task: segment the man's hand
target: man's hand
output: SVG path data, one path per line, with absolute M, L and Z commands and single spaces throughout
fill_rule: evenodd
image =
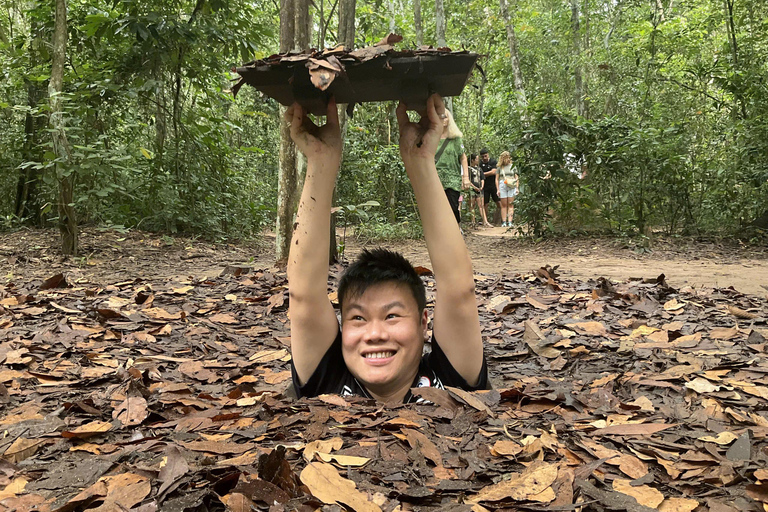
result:
M 297 102 L 286 110 L 284 118 L 291 126 L 291 137 L 295 144 L 306 156 L 309 162 L 327 165 L 332 168 L 338 168 L 341 159 L 342 143 L 337 109 L 335 99 L 332 98 L 328 103 L 326 123 L 320 128 L 310 120 L 303 108 Z
M 441 116 L 444 116 L 445 109 L 442 98 L 438 94 L 434 94 L 428 98 L 425 112 L 420 112 L 421 118 L 417 124 L 410 121 L 407 115 L 407 106 L 401 102 L 397 109 L 397 116 L 400 132 L 400 139 L 399 144 L 401 157 L 407 169 L 413 164 L 418 165 L 418 161 L 433 161 L 443 129 Z

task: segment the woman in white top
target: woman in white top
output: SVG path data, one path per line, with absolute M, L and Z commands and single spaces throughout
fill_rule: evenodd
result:
M 512 223 L 514 210 L 514 199 L 518 193 L 519 183 L 519 178 L 516 167 L 513 167 L 510 154 L 509 152 L 505 151 L 501 153 L 497 166 L 498 171 L 496 177 L 496 181 L 497 189 L 499 193 L 502 219 L 502 227 L 512 227 Z

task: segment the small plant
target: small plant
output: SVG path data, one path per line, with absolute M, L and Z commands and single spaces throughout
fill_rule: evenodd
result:
M 348 205 L 341 207 L 336 207 L 332 208 L 331 213 L 335 213 L 343 218 L 343 231 L 341 243 L 337 245 L 340 260 L 343 260 L 346 243 L 346 233 L 348 224 L 353 220 L 358 220 L 359 224 L 369 220 L 369 216 L 366 210 L 372 207 L 377 207 L 381 205 L 376 201 L 371 200 L 357 205 Z

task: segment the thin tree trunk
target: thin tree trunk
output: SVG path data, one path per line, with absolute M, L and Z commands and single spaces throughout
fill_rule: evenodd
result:
M 729 38 L 729 45 L 731 49 L 734 70 L 738 70 L 739 66 L 738 45 L 737 45 L 735 24 L 734 19 L 734 0 L 724 0 L 724 4 L 727 30 Z M 745 103 L 743 98 L 742 91 L 735 88 L 734 93 L 739 103 L 741 118 L 746 120 L 747 116 Z
M 500 0 L 501 15 L 506 27 L 508 45 L 510 53 L 510 58 L 513 75 L 513 83 L 515 91 L 517 106 L 523 109 L 527 106 L 527 100 L 524 87 L 522 72 L 520 66 L 517 42 L 514 26 L 509 11 L 506 0 Z
M 290 137 L 290 127 L 284 122 L 280 122 L 280 140 L 276 226 L 276 241 L 275 245 L 277 262 L 283 262 L 287 261 L 291 240 L 297 181 L 296 156 L 295 146 Z M 294 45 L 296 28 L 296 20 L 294 0 L 281 0 L 280 11 L 280 52 L 283 53 L 293 49 Z M 281 121 L 286 108 L 280 106 L 280 117 Z
M 38 105 L 45 98 L 45 83 L 24 79 L 27 90 L 27 101 L 29 109 L 25 115 L 24 130 L 24 140 L 22 148 L 22 162 L 37 162 L 42 161 L 42 143 L 41 139 L 46 123 L 46 118 L 38 112 Z M 40 227 L 43 223 L 43 217 L 41 213 L 42 204 L 38 196 L 38 184 L 42 177 L 42 172 L 31 167 L 27 167 L 20 170 L 17 186 L 16 202 L 14 212 L 19 219 L 26 219 L 34 225 Z M 44 38 L 45 24 L 33 17 L 31 23 L 29 45 L 29 70 L 33 69 L 39 64 L 40 56 L 37 48 L 44 44 L 40 41 Z M 13 25 L 9 7 L 9 25 L 11 29 L 11 36 L 8 40 L 13 40 Z
M 574 63 L 575 95 L 576 111 L 579 116 L 584 116 L 585 112 L 583 82 L 583 75 L 581 57 L 581 39 L 578 0 L 571 0 L 571 23 L 573 43 Z
M 67 255 L 78 255 L 78 239 L 76 214 L 73 206 L 74 198 L 74 169 L 70 168 L 71 160 L 71 154 L 65 130 L 62 99 L 64 65 L 66 61 L 67 33 L 67 9 L 66 0 L 56 0 L 53 38 L 52 43 L 52 58 L 51 77 L 48 89 L 51 109 L 50 122 L 54 152 L 57 158 L 56 169 L 56 174 L 58 185 L 58 197 L 59 229 L 61 234 L 62 252 Z
M 416 36 L 416 43 L 417 47 L 423 46 L 423 30 L 421 14 L 421 0 L 413 0 L 414 4 L 414 20 Z
M 438 49 L 447 46 L 445 34 L 446 30 L 446 21 L 444 4 L 444 0 L 435 0 L 436 18 L 435 17 L 436 27 L 436 36 Z M 445 104 L 449 111 L 453 113 L 452 97 L 449 97 L 445 99 Z
M 435 0 L 436 18 L 436 41 L 438 47 L 446 47 L 446 40 L 445 35 L 446 25 L 444 5 L 444 0 Z
M 354 48 L 355 30 L 355 20 L 356 0 L 340 0 L 339 5 L 339 22 L 338 43 L 349 49 Z M 333 264 L 338 261 L 338 246 L 336 238 L 337 214 L 331 214 L 330 231 L 329 263 Z M 342 158 L 339 165 L 343 162 L 343 149 L 347 131 L 348 123 L 348 117 L 346 111 L 346 105 L 339 105 L 339 114 L 342 143 Z M 332 205 L 337 203 L 337 190 L 334 189 Z
M 584 32 L 583 39 L 584 57 L 582 67 L 581 65 L 583 82 L 582 86 L 584 109 L 583 117 L 589 117 L 590 113 L 589 91 L 590 75 L 590 67 L 588 64 L 593 62 L 593 55 L 590 37 L 591 22 L 589 0 L 584 0 L 582 14 Z
M 294 48 L 298 51 L 304 51 L 309 49 L 310 44 L 310 33 L 309 0 L 294 0 L 295 16 L 296 16 L 295 27 L 295 35 Z
M 474 143 L 474 149 L 479 154 L 481 142 L 481 136 L 484 117 L 484 95 L 487 78 L 484 72 L 481 75 L 481 82 L 478 94 L 478 107 L 477 124 L 476 135 Z
M 349 49 L 354 48 L 355 28 L 355 20 L 356 0 L 340 0 L 339 5 L 339 20 L 338 43 L 343 45 Z

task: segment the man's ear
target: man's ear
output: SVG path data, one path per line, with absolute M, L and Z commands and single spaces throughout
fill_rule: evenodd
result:
M 428 326 L 429 322 L 428 313 L 426 308 L 425 307 L 422 311 L 421 320 L 421 325 L 423 337 L 424 341 L 428 340 L 427 339 Z

